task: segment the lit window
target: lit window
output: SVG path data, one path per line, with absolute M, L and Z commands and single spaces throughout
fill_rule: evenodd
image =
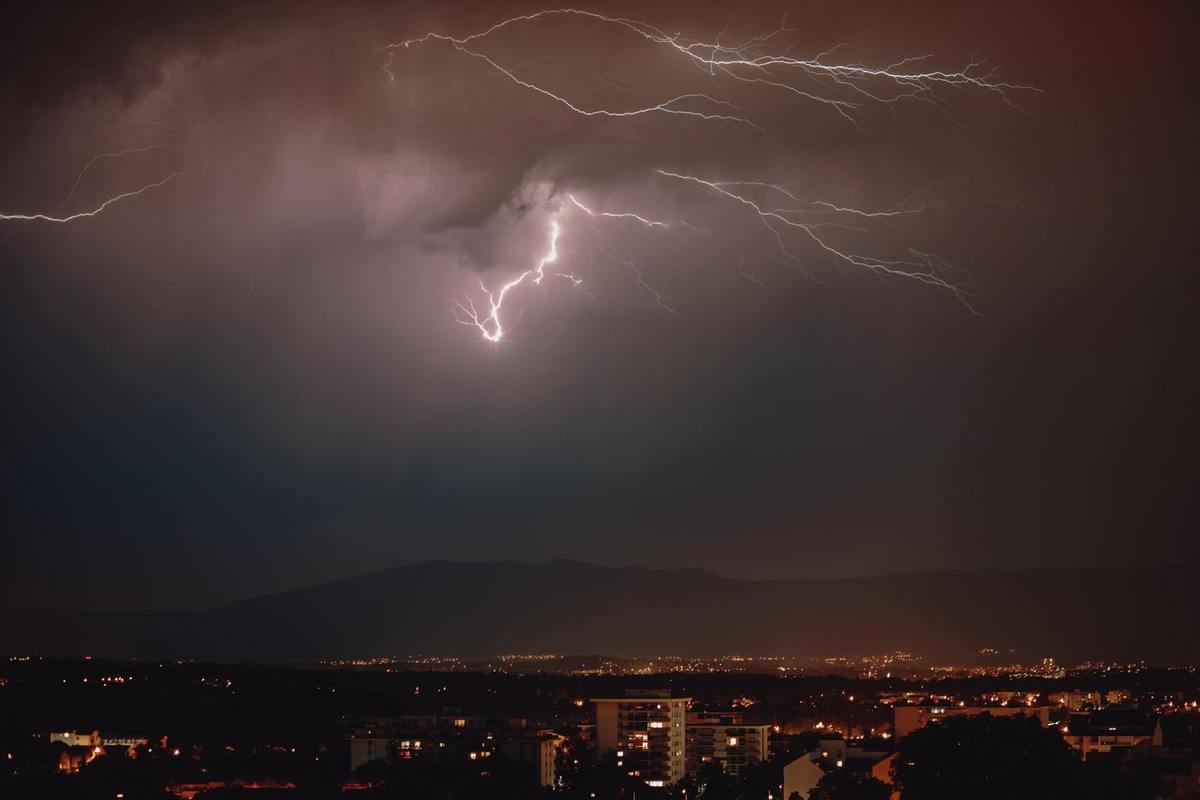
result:
M 728 745 L 732 746 L 736 746 L 738 743 L 738 737 L 734 736 L 728 737 Z

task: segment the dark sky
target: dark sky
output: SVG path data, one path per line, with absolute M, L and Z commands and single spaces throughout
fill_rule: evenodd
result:
M 1195 558 L 1197 409 L 1196 61 L 1182 2 L 817 2 L 789 6 L 685 3 L 596 7 L 703 39 L 743 40 L 787 22 L 797 56 L 846 42 L 833 59 L 882 66 L 929 52 L 929 66 L 956 69 L 976 55 L 999 67 L 998 79 L 1043 90 L 1012 94 L 1020 110 L 985 90 L 945 90 L 950 116 L 923 102 L 863 103 L 858 130 L 821 103 L 708 75 L 629 33 L 574 18 L 520 25 L 476 45 L 494 59 L 588 107 L 645 105 L 688 90 L 727 97 L 764 128 L 659 115 L 625 119 L 583 118 L 435 41 L 397 53 L 388 80 L 379 46 L 434 30 L 462 36 L 538 6 L 332 3 L 28 4 L 0 32 L 0 212 L 54 211 L 93 155 L 152 145 L 165 147 L 97 162 L 78 184 L 68 212 L 187 169 L 169 184 L 70 224 L 0 221 L 0 356 L 4 379 L 2 591 L 12 600 L 80 607 L 202 606 L 424 559 L 585 559 L 603 563 L 701 567 L 737 577 L 829 577 L 937 567 L 1158 563 Z M 974 314 L 949 291 L 842 265 L 792 236 L 793 263 L 749 208 L 654 173 L 655 167 L 726 180 L 775 181 L 810 199 L 875 210 L 904 201 L 922 213 L 830 231 L 848 246 L 886 256 L 909 247 L 942 255 L 973 290 Z M 453 304 L 536 263 L 553 217 L 562 225 L 557 266 L 585 280 L 577 290 L 561 279 L 512 295 L 509 338 L 494 346 L 454 320 Z M 667 231 L 571 210 L 568 192 L 595 208 L 672 221 Z

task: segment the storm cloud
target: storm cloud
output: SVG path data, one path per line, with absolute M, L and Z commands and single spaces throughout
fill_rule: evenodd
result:
M 200 606 L 425 558 L 583 558 L 608 563 L 703 567 L 742 577 L 829 577 L 932 567 L 1118 563 L 1192 558 L 1196 502 L 1189 486 L 1194 402 L 1196 246 L 1188 228 L 1197 121 L 1194 58 L 1182 41 L 1184 4 L 984 3 L 855 3 L 785 5 L 657 4 L 636 16 L 701 38 L 751 36 L 787 23 L 798 52 L 813 54 L 845 41 L 839 59 L 881 65 L 928 52 L 946 69 L 985 57 L 1006 81 L 1034 87 L 1015 109 L 988 92 L 950 91 L 954 119 L 920 102 L 865 107 L 857 128 L 828 107 L 751 86 L 736 87 L 736 100 L 762 127 L 652 115 L 631 119 L 584 119 L 439 41 L 396 51 L 385 72 L 385 45 L 433 30 L 461 36 L 536 6 L 357 3 L 58 4 L 20 10 L 0 36 L 0 211 L 55 210 L 93 155 L 156 146 L 91 166 L 69 203 L 76 210 L 182 170 L 172 183 L 70 225 L 0 222 L 0 345 L 6 378 L 4 585 L 13 598 L 70 606 L 70 594 L 98 595 L 101 607 Z M 703 85 L 730 91 L 637 37 L 571 18 L 542 21 L 489 40 L 487 53 L 536 80 L 597 104 L 641 104 Z M 949 291 L 855 269 L 798 242 L 793 263 L 755 214 L 702 188 L 664 178 L 656 169 L 784 184 L 804 196 L 878 210 L 914 196 L 921 214 L 837 234 L 885 255 L 910 248 L 942 255 L 974 291 L 969 310 Z M 456 304 L 534 264 L 554 214 L 563 215 L 559 265 L 583 282 L 548 281 L 511 301 L 512 336 L 494 347 L 454 318 Z M 667 231 L 571 211 L 569 193 L 593 207 L 672 221 Z

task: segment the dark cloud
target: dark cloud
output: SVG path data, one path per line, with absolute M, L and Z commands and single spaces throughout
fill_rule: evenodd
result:
M 949 66 L 978 52 L 1045 93 L 1022 95 L 1025 112 L 975 92 L 952 94 L 959 125 L 920 103 L 866 111 L 859 131 L 826 109 L 742 86 L 736 96 L 767 130 L 675 119 L 582 120 L 439 44 L 402 51 L 384 73 L 382 45 L 426 30 L 475 31 L 509 12 L 493 6 L 292 3 L 32 5 L 5 22 L 0 87 L 0 210 L 54 209 L 93 154 L 159 143 L 174 147 L 97 164 L 80 184 L 73 208 L 186 169 L 174 184 L 70 226 L 0 223 L 0 333 L 7 390 L 5 583 L 14 597 L 101 592 L 103 605 L 203 604 L 416 559 L 581 557 L 610 562 L 701 566 L 739 575 L 838 575 L 932 566 L 1150 561 L 1186 557 L 1194 511 L 1185 456 L 1197 442 L 1193 406 L 1195 247 L 1185 228 L 1197 121 L 1177 6 L 982 3 L 967 8 L 932 1 L 913 6 L 868 2 L 816 5 L 788 16 L 809 53 L 848 40 L 847 58 L 880 64 L 927 51 Z M 978 290 L 976 317 L 944 291 L 856 271 L 797 244 L 802 266 L 787 261 L 754 215 L 699 188 L 655 175 L 660 166 L 722 178 L 769 176 L 807 195 L 880 209 L 918 191 L 922 216 L 877 225 L 856 243 L 884 254 L 909 246 L 944 254 Z M 697 77 L 626 34 L 559 19 L 499 39 L 491 52 L 546 81 L 612 103 L 680 91 Z M 563 268 L 586 278 L 582 291 L 551 282 L 514 304 L 511 341 L 493 349 L 451 317 L 455 301 L 527 266 L 546 245 L 548 219 L 574 191 L 595 206 L 690 223 L 666 232 L 574 215 L 560 243 Z M 775 26 L 785 9 L 664 4 L 643 13 L 669 29 L 759 31 Z M 638 283 L 639 276 L 670 302 L 668 313 Z

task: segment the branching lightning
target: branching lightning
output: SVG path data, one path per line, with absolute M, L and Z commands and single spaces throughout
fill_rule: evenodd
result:
M 501 318 L 501 313 L 505 300 L 511 292 L 524 284 L 541 285 L 546 276 L 545 268 L 559 259 L 557 245 L 561 230 L 557 218 L 550 221 L 550 232 L 548 249 L 535 266 L 521 273 L 516 277 L 502 285 L 498 291 L 491 291 L 481 284 L 481 289 L 485 295 L 488 308 L 487 313 L 481 315 L 472 299 L 468 298 L 464 301 L 456 304 L 458 312 L 456 319 L 459 323 L 477 328 L 486 340 L 497 344 L 505 336 L 505 328 Z M 555 277 L 562 277 L 578 285 L 578 279 L 574 276 L 563 273 L 556 273 Z
M 522 272 L 493 292 L 481 283 L 480 287 L 486 311 L 481 312 L 479 307 L 471 297 L 455 303 L 454 319 L 461 324 L 476 328 L 488 342 L 499 343 L 505 336 L 507 329 L 502 319 L 502 311 L 506 300 L 511 293 L 524 285 L 540 286 L 547 277 L 563 278 L 577 288 L 583 284 L 582 278 L 570 273 L 545 271 L 548 266 L 559 260 L 558 242 L 562 234 L 561 211 L 551 218 L 548 249 L 535 266 Z M 624 256 L 608 238 L 596 228 L 592 228 L 614 260 L 625 266 L 633 275 L 638 286 L 648 292 L 660 307 L 669 312 L 674 311 L 660 292 L 646 280 L 645 270 L 633 261 Z M 668 228 L 670 223 L 650 219 L 632 212 L 609 212 L 595 211 L 581 202 L 571 193 L 566 196 L 572 205 L 592 218 L 628 219 L 650 228 Z
M 655 115 L 746 125 L 765 133 L 751 112 L 722 95 L 728 90 L 751 84 L 824 106 L 861 130 L 862 111 L 869 105 L 890 108 L 903 101 L 923 102 L 956 122 L 947 94 L 954 89 L 988 92 L 1015 107 L 1014 94 L 1038 89 L 997 79 L 997 70 L 975 59 L 956 69 L 926 69 L 933 55 L 905 58 L 884 66 L 833 60 L 843 44 L 809 57 L 797 57 L 783 35 L 794 31 L 784 26 L 739 42 L 730 40 L 725 29 L 712 42 L 671 32 L 635 18 L 561 7 L 512 17 L 462 37 L 433 32 L 384 46 L 384 70 L 394 81 L 397 52 L 430 44 L 444 44 L 514 84 L 584 117 L 622 118 Z M 703 72 L 706 88 L 631 107 L 592 106 L 527 77 L 527 68 L 543 60 L 535 55 L 508 67 L 487 52 L 488 41 L 509 29 L 566 17 L 622 29 Z M 788 245 L 796 236 L 832 259 L 886 278 L 902 278 L 947 291 L 971 309 L 969 288 L 950 282 L 948 265 L 937 256 L 911 248 L 887 257 L 870 255 L 839 243 L 846 233 L 864 233 L 872 223 L 920 213 L 923 209 L 912 202 L 920 192 L 889 208 L 865 209 L 823 200 L 804 199 L 780 183 L 753 179 L 716 180 L 677 170 L 656 169 L 658 176 L 698 186 L 751 211 L 770 233 L 786 259 L 804 265 Z M 488 341 L 499 342 L 507 330 L 501 320 L 504 301 L 518 286 L 542 284 L 545 266 L 556 260 L 561 210 L 552 219 L 550 249 L 538 264 L 492 292 L 485 288 L 486 314 L 470 300 L 458 304 L 458 321 L 478 328 Z M 600 219 L 634 222 L 648 228 L 669 229 L 674 225 L 630 211 L 599 211 L 569 193 L 568 202 L 591 219 L 593 231 L 613 260 L 628 268 L 638 283 L 664 310 L 673 310 L 636 262 L 626 257 L 595 223 Z M 626 94 L 636 91 L 605 76 L 599 83 Z
M 950 282 L 937 271 L 945 264 L 936 256 L 909 249 L 909 258 L 893 259 L 880 259 L 839 248 L 830 242 L 819 230 L 829 224 L 805 220 L 806 209 L 782 209 L 766 208 L 758 202 L 727 187 L 741 185 L 756 185 L 778 190 L 792 197 L 783 187 L 753 182 L 719 182 L 660 169 L 655 171 L 662 176 L 706 187 L 753 210 L 766 227 L 775 235 L 785 256 L 799 263 L 799 258 L 787 249 L 777 224 L 800 231 L 821 250 L 843 263 L 871 271 L 879 275 L 910 279 L 949 291 L 973 311 L 969 301 L 970 291 Z M 855 209 L 846 209 L 826 203 L 816 204 L 837 211 L 863 216 L 878 216 L 904 212 L 866 212 Z
M 665 222 L 648 219 L 635 213 L 623 212 L 618 213 L 614 212 L 600 212 L 594 211 L 581 203 L 573 194 L 568 194 L 568 198 L 572 204 L 589 215 L 595 217 L 602 217 L 622 219 L 633 219 L 648 227 L 668 228 L 669 224 Z
M 613 260 L 621 264 L 630 272 L 639 288 L 651 296 L 659 307 L 668 312 L 674 313 L 675 309 L 669 304 L 661 291 L 648 281 L 646 276 L 647 270 L 631 259 L 624 255 L 618 247 L 593 224 L 592 229 L 596 236 Z M 603 212 L 595 211 L 581 203 L 573 194 L 566 195 L 571 203 L 590 217 L 595 218 L 630 219 L 646 227 L 666 229 L 670 227 L 670 223 L 649 219 L 633 212 Z
M 955 70 L 917 69 L 913 66 L 931 60 L 932 54 L 906 58 L 882 67 L 855 63 L 836 63 L 827 60 L 842 44 L 806 59 L 789 55 L 791 47 L 778 42 L 778 36 L 793 30 L 783 27 L 739 43 L 723 43 L 720 36 L 711 42 L 669 33 L 649 23 L 631 18 L 571 8 L 549 9 L 505 19 L 484 30 L 460 38 L 435 32 L 383 46 L 387 54 L 383 69 L 394 80 L 393 61 L 396 50 L 436 42 L 447 43 L 457 51 L 484 64 L 513 83 L 544 96 L 580 115 L 589 116 L 626 117 L 653 114 L 679 115 L 758 126 L 747 116 L 727 113 L 741 108 L 729 101 L 705 92 L 684 93 L 654 104 L 623 110 L 601 108 L 585 109 L 572 100 L 530 80 L 518 76 L 514 68 L 507 68 L 478 49 L 488 38 L 508 28 L 558 17 L 572 17 L 625 29 L 652 44 L 678 54 L 712 78 L 722 76 L 740 84 L 757 84 L 829 107 L 848 121 L 856 122 L 856 112 L 864 102 L 891 104 L 908 98 L 929 104 L 951 117 L 950 104 L 939 94 L 939 90 L 967 88 L 988 91 L 1014 106 L 1013 93 L 1037 89 L 996 79 L 996 68 L 988 69 L 977 59 Z M 708 104 L 709 110 L 680 107 L 690 103 Z M 842 89 L 851 99 L 836 95 Z M 804 81 L 818 85 L 809 88 Z
M 63 216 L 43 213 L 14 213 L 0 212 L 0 221 L 38 221 L 54 223 L 69 223 L 76 220 L 96 216 L 112 205 L 126 199 L 136 197 L 154 189 L 164 186 L 191 171 L 190 168 L 173 172 L 159 180 L 128 191 L 117 194 L 106 199 L 98 205 L 91 209 L 77 212 Z
M 191 145 L 154 144 L 140 147 L 131 148 L 114 152 L 101 153 L 91 158 L 78 173 L 69 191 L 54 213 L 58 216 L 74 197 L 83 179 L 93 166 L 102 161 L 122 158 L 126 156 L 149 152 L 167 150 L 192 150 Z
M 798 56 L 784 36 L 794 30 L 785 26 L 740 41 L 732 39 L 725 28 L 712 41 L 671 32 L 639 19 L 573 8 L 558 8 L 510 17 L 477 32 L 455 36 L 434 31 L 383 46 L 385 72 L 394 81 L 398 53 L 418 51 L 429 45 L 444 45 L 511 84 L 577 116 L 615 120 L 643 117 L 743 126 L 767 135 L 762 115 L 752 109 L 753 103 L 738 103 L 751 86 L 763 89 L 749 96 L 760 97 L 775 92 L 787 99 L 812 103 L 860 129 L 868 106 L 892 109 L 905 100 L 926 104 L 954 120 L 951 92 L 965 90 L 984 92 L 1016 107 L 1015 96 L 1038 89 L 1000 80 L 996 69 L 976 59 L 954 68 L 929 68 L 933 55 L 904 58 L 884 66 L 834 60 L 844 44 L 807 57 Z M 873 230 L 876 223 L 922 212 L 911 197 L 889 208 L 860 208 L 821 199 L 805 199 L 784 185 L 755 175 L 717 179 L 666 167 L 652 171 L 659 177 L 701 188 L 750 212 L 770 232 L 784 257 L 803 266 L 803 260 L 788 247 L 796 240 L 837 261 L 884 277 L 902 278 L 950 292 L 970 309 L 970 290 L 949 280 L 947 266 L 939 257 L 913 249 L 876 256 L 842 244 L 846 234 Z M 592 73 L 591 78 L 624 98 L 642 95 L 643 99 L 600 102 L 592 91 L 561 92 L 529 76 L 532 66 L 547 59 L 536 53 L 507 65 L 489 44 L 514 28 L 546 23 L 552 20 L 568 20 L 611 29 L 683 66 L 684 77 L 694 74 L 702 81 L 655 94 L 634 85 L 636 79 L 655 77 L 636 73 L 633 80 Z M 485 340 L 499 344 L 510 332 L 506 303 L 522 288 L 543 285 L 547 278 L 560 278 L 578 288 L 583 280 L 571 273 L 549 271 L 560 259 L 559 244 L 570 207 L 557 207 L 550 216 L 546 250 L 531 266 L 493 290 L 481 283 L 482 298 L 467 297 L 455 304 L 455 320 L 478 330 Z M 83 165 L 62 202 L 51 212 L 0 212 L 0 221 L 65 224 L 97 216 L 111 207 L 166 186 L 197 168 L 194 164 L 137 187 L 105 197 L 90 208 L 72 211 L 80 185 L 96 163 L 156 150 L 190 150 L 192 146 L 158 144 L 100 153 Z M 600 228 L 610 223 L 639 225 L 654 230 L 699 229 L 680 218 L 664 221 L 630 210 L 601 210 L 568 193 L 564 202 L 583 214 L 602 247 L 665 310 L 674 311 L 651 272 L 626 255 Z M 171 97 L 160 92 L 189 129 L 197 125 Z M 763 282 L 743 270 L 739 261 L 738 272 L 761 287 Z M 145 120 L 146 124 L 180 131 L 159 121 Z
M 512 69 L 506 68 L 490 57 L 467 46 L 469 42 L 487 34 L 480 34 L 461 39 L 435 33 L 428 33 L 421 37 L 385 46 L 389 54 L 383 68 L 393 80 L 394 74 L 391 69 L 393 54 L 396 48 L 406 48 L 432 41 L 438 41 L 448 43 L 461 53 L 482 62 L 517 85 L 546 97 L 575 113 L 587 117 L 627 118 L 655 114 L 663 114 L 696 118 L 706 121 L 718 121 L 743 124 L 758 129 L 758 125 L 745 116 L 728 112 L 742 110 L 732 103 L 703 92 L 683 93 L 654 104 L 621 110 L 602 108 L 584 108 L 566 97 L 550 90 L 539 84 L 520 78 Z M 700 103 L 725 110 L 703 110 L 684 107 L 689 103 Z
M 90 158 L 79 171 L 66 195 L 53 212 L 34 212 L 30 213 L 0 212 L 0 221 L 44 222 L 62 224 L 97 216 L 111 206 L 124 200 L 134 198 L 153 190 L 165 186 L 193 170 L 194 166 L 172 172 L 160 179 L 106 198 L 93 208 L 68 214 L 63 213 L 74 198 L 85 177 L 98 163 L 156 151 L 192 151 L 192 144 L 151 144 L 109 152 L 100 153 Z M 154 94 L 162 96 L 185 122 L 192 128 L 198 127 L 187 114 L 171 96 L 160 90 L 155 90 Z M 152 124 L 168 130 L 179 130 L 153 120 L 141 120 L 146 124 Z M 211 158 L 199 165 L 204 166 L 211 162 Z

